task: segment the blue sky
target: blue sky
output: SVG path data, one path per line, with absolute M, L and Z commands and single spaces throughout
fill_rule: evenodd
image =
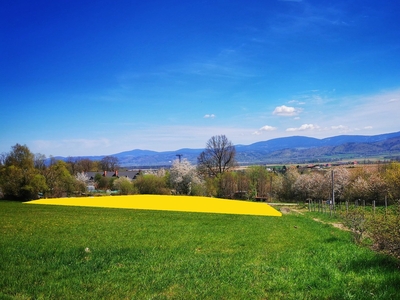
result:
M 400 5 L 394 1 L 315 1 L 303 0 L 237 1 L 233 0 L 151 1 L 65 1 L 31 1 L 7 0 L 2 2 L 0 13 L 0 152 L 8 152 L 15 143 L 25 144 L 35 153 L 57 156 L 107 155 L 134 149 L 163 151 L 184 148 L 203 148 L 208 139 L 214 135 L 224 134 L 235 144 L 249 144 L 278 137 L 300 135 L 321 138 L 344 134 L 370 135 L 400 131 L 400 20 L 398 16 Z

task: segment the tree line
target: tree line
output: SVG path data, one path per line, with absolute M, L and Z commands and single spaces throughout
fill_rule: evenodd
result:
M 115 177 L 109 178 L 102 176 L 100 172 L 107 171 L 115 171 L 119 169 L 117 157 L 107 156 L 99 161 L 93 161 L 89 159 L 68 157 L 66 161 L 58 160 L 52 157 L 48 159 L 42 154 L 33 154 L 26 145 L 17 144 L 12 147 L 10 152 L 0 154 L 0 198 L 15 200 L 29 200 L 41 197 L 58 197 L 87 194 L 87 186 L 91 184 L 100 190 L 117 190 L 122 194 L 142 193 L 147 194 L 164 194 L 171 193 L 193 195 L 203 193 L 202 188 L 203 182 L 196 167 L 192 166 L 186 159 L 181 162 L 175 161 L 169 170 L 160 170 L 155 174 L 140 173 L 136 180 L 124 177 Z M 216 173 L 227 171 L 234 165 L 234 148 L 224 135 L 211 138 L 214 147 L 223 147 L 216 155 L 223 154 L 215 160 L 209 149 L 202 152 L 203 165 L 208 171 Z M 88 177 L 86 173 L 90 171 L 98 172 L 93 179 Z M 226 151 L 231 151 L 230 161 L 225 159 Z
M 15 144 L 9 153 L 4 153 L 0 155 L 0 198 L 15 200 L 27 200 L 36 199 L 41 196 L 52 197 L 60 197 L 66 195 L 80 194 L 85 193 L 87 189 L 86 182 L 81 179 L 83 174 L 89 171 L 108 170 L 114 170 L 118 168 L 117 164 L 118 160 L 114 157 L 108 156 L 99 161 L 92 161 L 88 159 L 82 159 L 69 157 L 65 162 L 51 157 L 48 161 L 44 154 L 33 154 L 26 145 Z
M 152 173 L 140 172 L 135 179 L 115 176 L 111 178 L 102 176 L 102 171 L 114 171 L 119 169 L 117 157 L 107 156 L 99 161 L 69 157 L 66 161 L 57 160 L 53 158 L 47 160 L 43 154 L 33 154 L 27 146 L 18 144 L 12 147 L 10 152 L 0 155 L 0 197 L 7 199 L 26 200 L 35 199 L 42 196 L 47 197 L 75 196 L 89 193 L 87 188 L 90 184 L 97 190 L 114 190 L 121 194 L 173 194 L 196 195 L 226 198 L 243 199 L 295 202 L 311 200 L 330 200 L 333 191 L 337 201 L 356 200 L 383 202 L 385 197 L 391 201 L 400 198 L 400 163 L 394 163 L 363 167 L 336 167 L 329 170 L 315 170 L 297 166 L 284 167 L 279 170 L 270 169 L 265 166 L 251 166 L 240 169 L 235 159 L 236 151 L 234 145 L 223 134 L 209 139 L 195 166 L 185 159 L 174 161 L 169 169 L 160 169 Z M 88 171 L 98 172 L 92 179 L 87 176 Z
M 313 170 L 301 168 L 297 166 L 292 166 L 288 168 L 283 175 L 276 178 L 275 186 L 277 198 L 288 201 L 306 201 L 310 199 L 314 201 L 325 200 L 329 200 L 333 198 L 337 201 L 359 201 L 367 203 L 374 201 L 378 204 L 383 204 L 385 199 L 392 203 L 400 198 L 400 165 L 397 161 L 385 164 L 378 164 L 367 166 L 353 166 L 349 167 L 341 166 L 325 170 Z

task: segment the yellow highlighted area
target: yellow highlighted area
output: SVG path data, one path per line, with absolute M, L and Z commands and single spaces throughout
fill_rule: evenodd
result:
M 280 212 L 265 203 L 219 199 L 206 197 L 188 196 L 158 195 L 130 195 L 126 196 L 114 196 L 92 197 L 63 198 L 43 199 L 26 202 L 28 204 L 41 204 L 54 205 L 75 206 L 96 207 L 115 208 L 132 209 L 155 210 L 210 213 L 235 214 L 266 216 L 283 216 Z

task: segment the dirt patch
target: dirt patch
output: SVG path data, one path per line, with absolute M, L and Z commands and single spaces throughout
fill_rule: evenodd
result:
M 297 213 L 303 215 L 303 213 L 297 209 L 293 208 L 286 207 L 282 207 L 278 210 L 283 214 Z
M 291 209 L 287 207 L 281 207 L 280 210 L 281 213 L 284 214 L 289 214 L 291 211 Z
M 349 231 L 351 230 L 346 227 L 341 223 L 329 223 L 336 228 L 338 228 L 345 231 Z
M 348 228 L 341 223 L 333 223 L 325 222 L 319 219 L 315 218 L 313 218 L 314 221 L 319 222 L 325 224 L 329 224 L 336 228 L 346 231 L 351 231 Z

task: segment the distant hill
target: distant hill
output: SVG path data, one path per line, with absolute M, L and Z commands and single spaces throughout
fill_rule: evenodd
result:
M 236 145 L 237 154 L 236 158 L 239 163 L 243 165 L 250 164 L 265 164 L 302 163 L 313 162 L 334 161 L 342 159 L 365 159 L 375 157 L 387 158 L 396 157 L 400 157 L 400 132 L 391 133 L 371 136 L 353 135 L 343 135 L 320 139 L 302 136 L 297 136 L 278 138 L 258 142 L 248 145 Z M 177 159 L 177 153 L 189 160 L 192 164 L 196 164 L 198 155 L 205 149 L 193 149 L 186 148 L 173 151 L 158 152 L 154 151 L 137 149 L 114 154 L 112 156 L 119 158 L 119 164 L 124 167 L 165 166 L 169 166 L 173 160 Z M 99 160 L 105 156 L 87 156 L 86 158 L 94 160 Z
M 259 142 L 250 145 L 237 148 L 237 159 L 241 164 L 254 163 L 287 163 L 291 162 L 296 163 L 322 161 L 331 161 L 343 159 L 349 159 L 375 157 L 385 157 L 398 156 L 400 153 L 400 132 L 370 136 L 354 135 L 343 135 L 320 139 L 301 136 L 297 136 L 273 139 L 267 141 Z

